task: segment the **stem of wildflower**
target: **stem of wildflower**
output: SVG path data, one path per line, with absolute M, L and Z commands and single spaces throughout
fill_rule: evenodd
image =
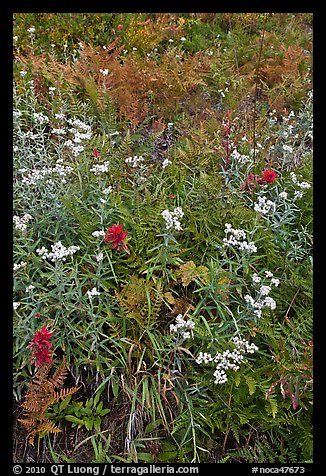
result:
M 228 426 L 226 430 L 223 445 L 223 452 L 225 452 L 225 449 L 229 432 L 230 432 L 230 427 Z M 231 388 L 229 394 L 229 398 L 228 403 L 227 405 L 229 410 L 231 410 L 231 403 L 233 392 L 232 394 L 233 388 L 233 383 L 232 381 Z
M 261 41 L 260 46 L 258 59 L 255 74 L 255 94 L 254 99 L 253 120 L 253 146 L 254 150 L 253 154 L 254 164 L 254 171 L 256 174 L 256 119 L 257 107 L 256 109 L 257 104 L 258 84 L 258 75 L 260 67 L 262 51 L 262 49 L 264 41 L 266 25 L 267 17 L 268 14 L 266 14 L 264 19 L 263 30 L 261 37 Z

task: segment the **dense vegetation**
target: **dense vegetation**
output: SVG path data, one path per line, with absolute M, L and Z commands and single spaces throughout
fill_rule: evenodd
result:
M 221 463 L 312 462 L 312 46 L 312 14 L 263 13 L 93 14 L 26 13 L 14 15 L 14 87 L 13 91 L 14 219 L 14 459 L 18 462 L 208 462 Z

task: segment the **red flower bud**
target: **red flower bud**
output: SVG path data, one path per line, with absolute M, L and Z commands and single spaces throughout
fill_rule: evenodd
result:
M 94 157 L 99 158 L 100 156 L 100 152 L 95 148 L 94 147 L 92 154 Z

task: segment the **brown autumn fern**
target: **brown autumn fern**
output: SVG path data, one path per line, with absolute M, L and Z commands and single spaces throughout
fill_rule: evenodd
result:
M 61 431 L 53 422 L 45 417 L 45 413 L 51 405 L 77 392 L 80 387 L 65 388 L 58 390 L 63 384 L 67 374 L 66 360 L 64 357 L 61 364 L 51 377 L 49 374 L 53 363 L 48 363 L 44 365 L 38 370 L 28 388 L 25 400 L 21 405 L 24 412 L 24 418 L 18 420 L 28 429 L 28 435 L 27 437 L 29 444 L 34 445 L 34 439 L 37 434 L 42 437 L 50 433 L 57 433 Z

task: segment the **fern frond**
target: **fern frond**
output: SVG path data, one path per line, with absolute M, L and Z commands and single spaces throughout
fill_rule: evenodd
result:
M 61 400 L 67 396 L 77 392 L 80 387 L 75 387 L 62 389 L 58 392 L 54 390 L 63 385 L 65 379 L 67 374 L 66 360 L 64 356 L 62 363 L 50 378 L 49 373 L 51 368 L 51 364 L 46 364 L 40 368 L 29 385 L 25 400 L 21 405 L 24 412 L 24 418 L 18 420 L 28 429 L 28 434 L 27 439 L 32 446 L 37 433 L 42 437 L 49 433 L 59 432 L 60 431 L 51 420 L 45 418 L 45 413 L 52 404 Z

